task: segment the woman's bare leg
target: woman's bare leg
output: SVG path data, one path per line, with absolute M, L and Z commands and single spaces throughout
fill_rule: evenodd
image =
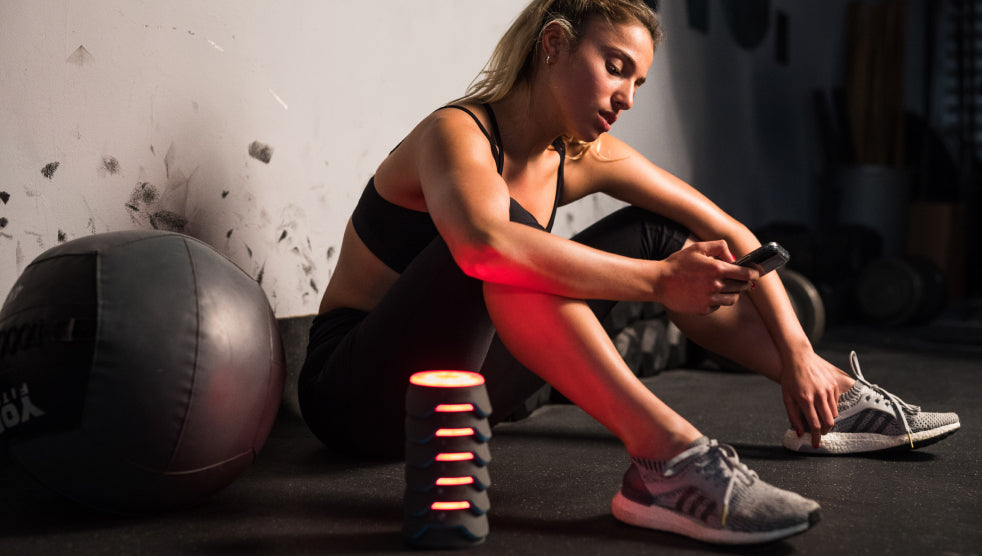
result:
M 734 306 L 722 307 L 708 315 L 682 314 L 668 311 L 669 317 L 679 328 L 687 338 L 710 351 L 758 373 L 776 382 L 780 382 L 782 366 L 779 352 L 756 307 L 747 295 L 742 295 Z
M 721 308 L 708 315 L 679 314 L 669 311 L 669 317 L 676 324 L 686 337 L 712 352 L 762 375 L 780 384 L 784 369 L 779 351 L 757 308 L 748 295 L 741 295 L 735 305 Z M 852 386 L 853 379 L 839 370 L 838 383 L 840 392 L 844 392 Z M 687 246 L 695 240 L 690 238 L 685 244 Z
M 750 298 L 743 295 L 734 306 L 723 307 L 709 315 L 692 315 L 669 312 L 669 316 L 686 337 L 710 351 L 772 380 L 780 384 L 784 370 L 779 352 L 760 314 Z M 839 391 L 844 392 L 851 388 L 854 380 L 839 369 L 837 376 Z
M 826 434 L 834 423 L 836 402 L 832 394 L 814 396 L 804 392 L 796 398 L 793 386 L 789 389 L 784 383 L 785 367 L 782 363 L 780 354 L 760 314 L 748 296 L 741 296 L 735 305 L 721 308 L 707 316 L 668 314 L 685 336 L 705 348 L 766 377 L 781 385 L 783 399 L 788 415 L 789 424 L 801 435 L 808 431 L 817 431 L 821 434 Z M 848 391 L 854 383 L 854 379 L 835 366 L 814 354 L 815 369 L 832 376 L 839 394 Z M 818 433 L 812 437 L 816 448 L 819 437 Z
M 498 284 L 484 284 L 486 304 L 499 336 L 517 360 L 530 369 L 610 430 L 624 443 L 630 455 L 659 460 L 668 459 L 682 451 L 701 435 L 698 430 L 654 395 L 633 373 L 623 360 L 594 314 L 585 302 Z

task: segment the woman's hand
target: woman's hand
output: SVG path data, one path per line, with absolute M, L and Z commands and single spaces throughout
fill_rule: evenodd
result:
M 695 243 L 673 254 L 663 261 L 668 269 L 658 280 L 659 301 L 670 310 L 681 313 L 708 314 L 725 305 L 729 306 L 735 304 L 740 293 L 751 287 L 759 275 L 756 270 L 730 264 L 734 259 L 724 240 Z
M 838 384 L 843 373 L 812 351 L 781 375 L 781 385 L 784 404 L 792 427 L 800 438 L 807 430 L 812 433 L 812 446 L 818 448 L 821 436 L 828 433 L 838 415 L 837 404 L 840 391 Z

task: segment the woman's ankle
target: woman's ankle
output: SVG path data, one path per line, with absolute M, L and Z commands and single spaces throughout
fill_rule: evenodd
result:
M 628 454 L 633 457 L 656 461 L 667 461 L 686 450 L 697 440 L 705 436 L 694 427 L 674 433 L 665 435 L 658 441 L 641 443 L 635 446 L 628 446 Z

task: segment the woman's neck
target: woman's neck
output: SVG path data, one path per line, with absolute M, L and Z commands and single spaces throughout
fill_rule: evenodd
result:
M 562 128 L 557 122 L 557 117 L 550 103 L 544 101 L 527 85 L 516 85 L 506 96 L 492 105 L 498 123 L 504 149 L 510 157 L 519 157 L 530 160 L 542 155 L 562 133 Z

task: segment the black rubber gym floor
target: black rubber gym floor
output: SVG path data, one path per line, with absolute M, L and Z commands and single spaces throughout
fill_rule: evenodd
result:
M 893 333 L 840 330 L 827 335 L 818 351 L 845 366 L 849 349 L 857 349 L 867 379 L 928 410 L 958 411 L 963 429 L 946 440 L 920 450 L 853 457 L 802 457 L 779 447 L 786 423 L 777 387 L 758 375 L 700 370 L 670 370 L 644 380 L 650 388 L 709 435 L 736 447 L 743 461 L 768 481 L 817 500 L 822 505 L 823 521 L 805 534 L 773 543 L 740 548 L 717 547 L 670 534 L 624 526 L 609 514 L 609 504 L 628 461 L 620 445 L 611 435 L 573 405 L 547 405 L 525 420 L 496 427 L 492 441 L 490 534 L 484 545 L 441 554 L 552 555 L 751 553 L 758 554 L 924 554 L 965 555 L 982 553 L 982 431 L 982 348 L 937 348 L 900 340 Z M 336 458 L 320 445 L 290 411 L 283 410 L 260 456 L 247 473 L 222 492 L 193 509 L 148 517 L 128 518 L 94 513 L 51 494 L 10 463 L 0 463 L 0 554 L 422 554 L 406 547 L 401 538 L 403 469 L 400 463 L 367 463 Z

